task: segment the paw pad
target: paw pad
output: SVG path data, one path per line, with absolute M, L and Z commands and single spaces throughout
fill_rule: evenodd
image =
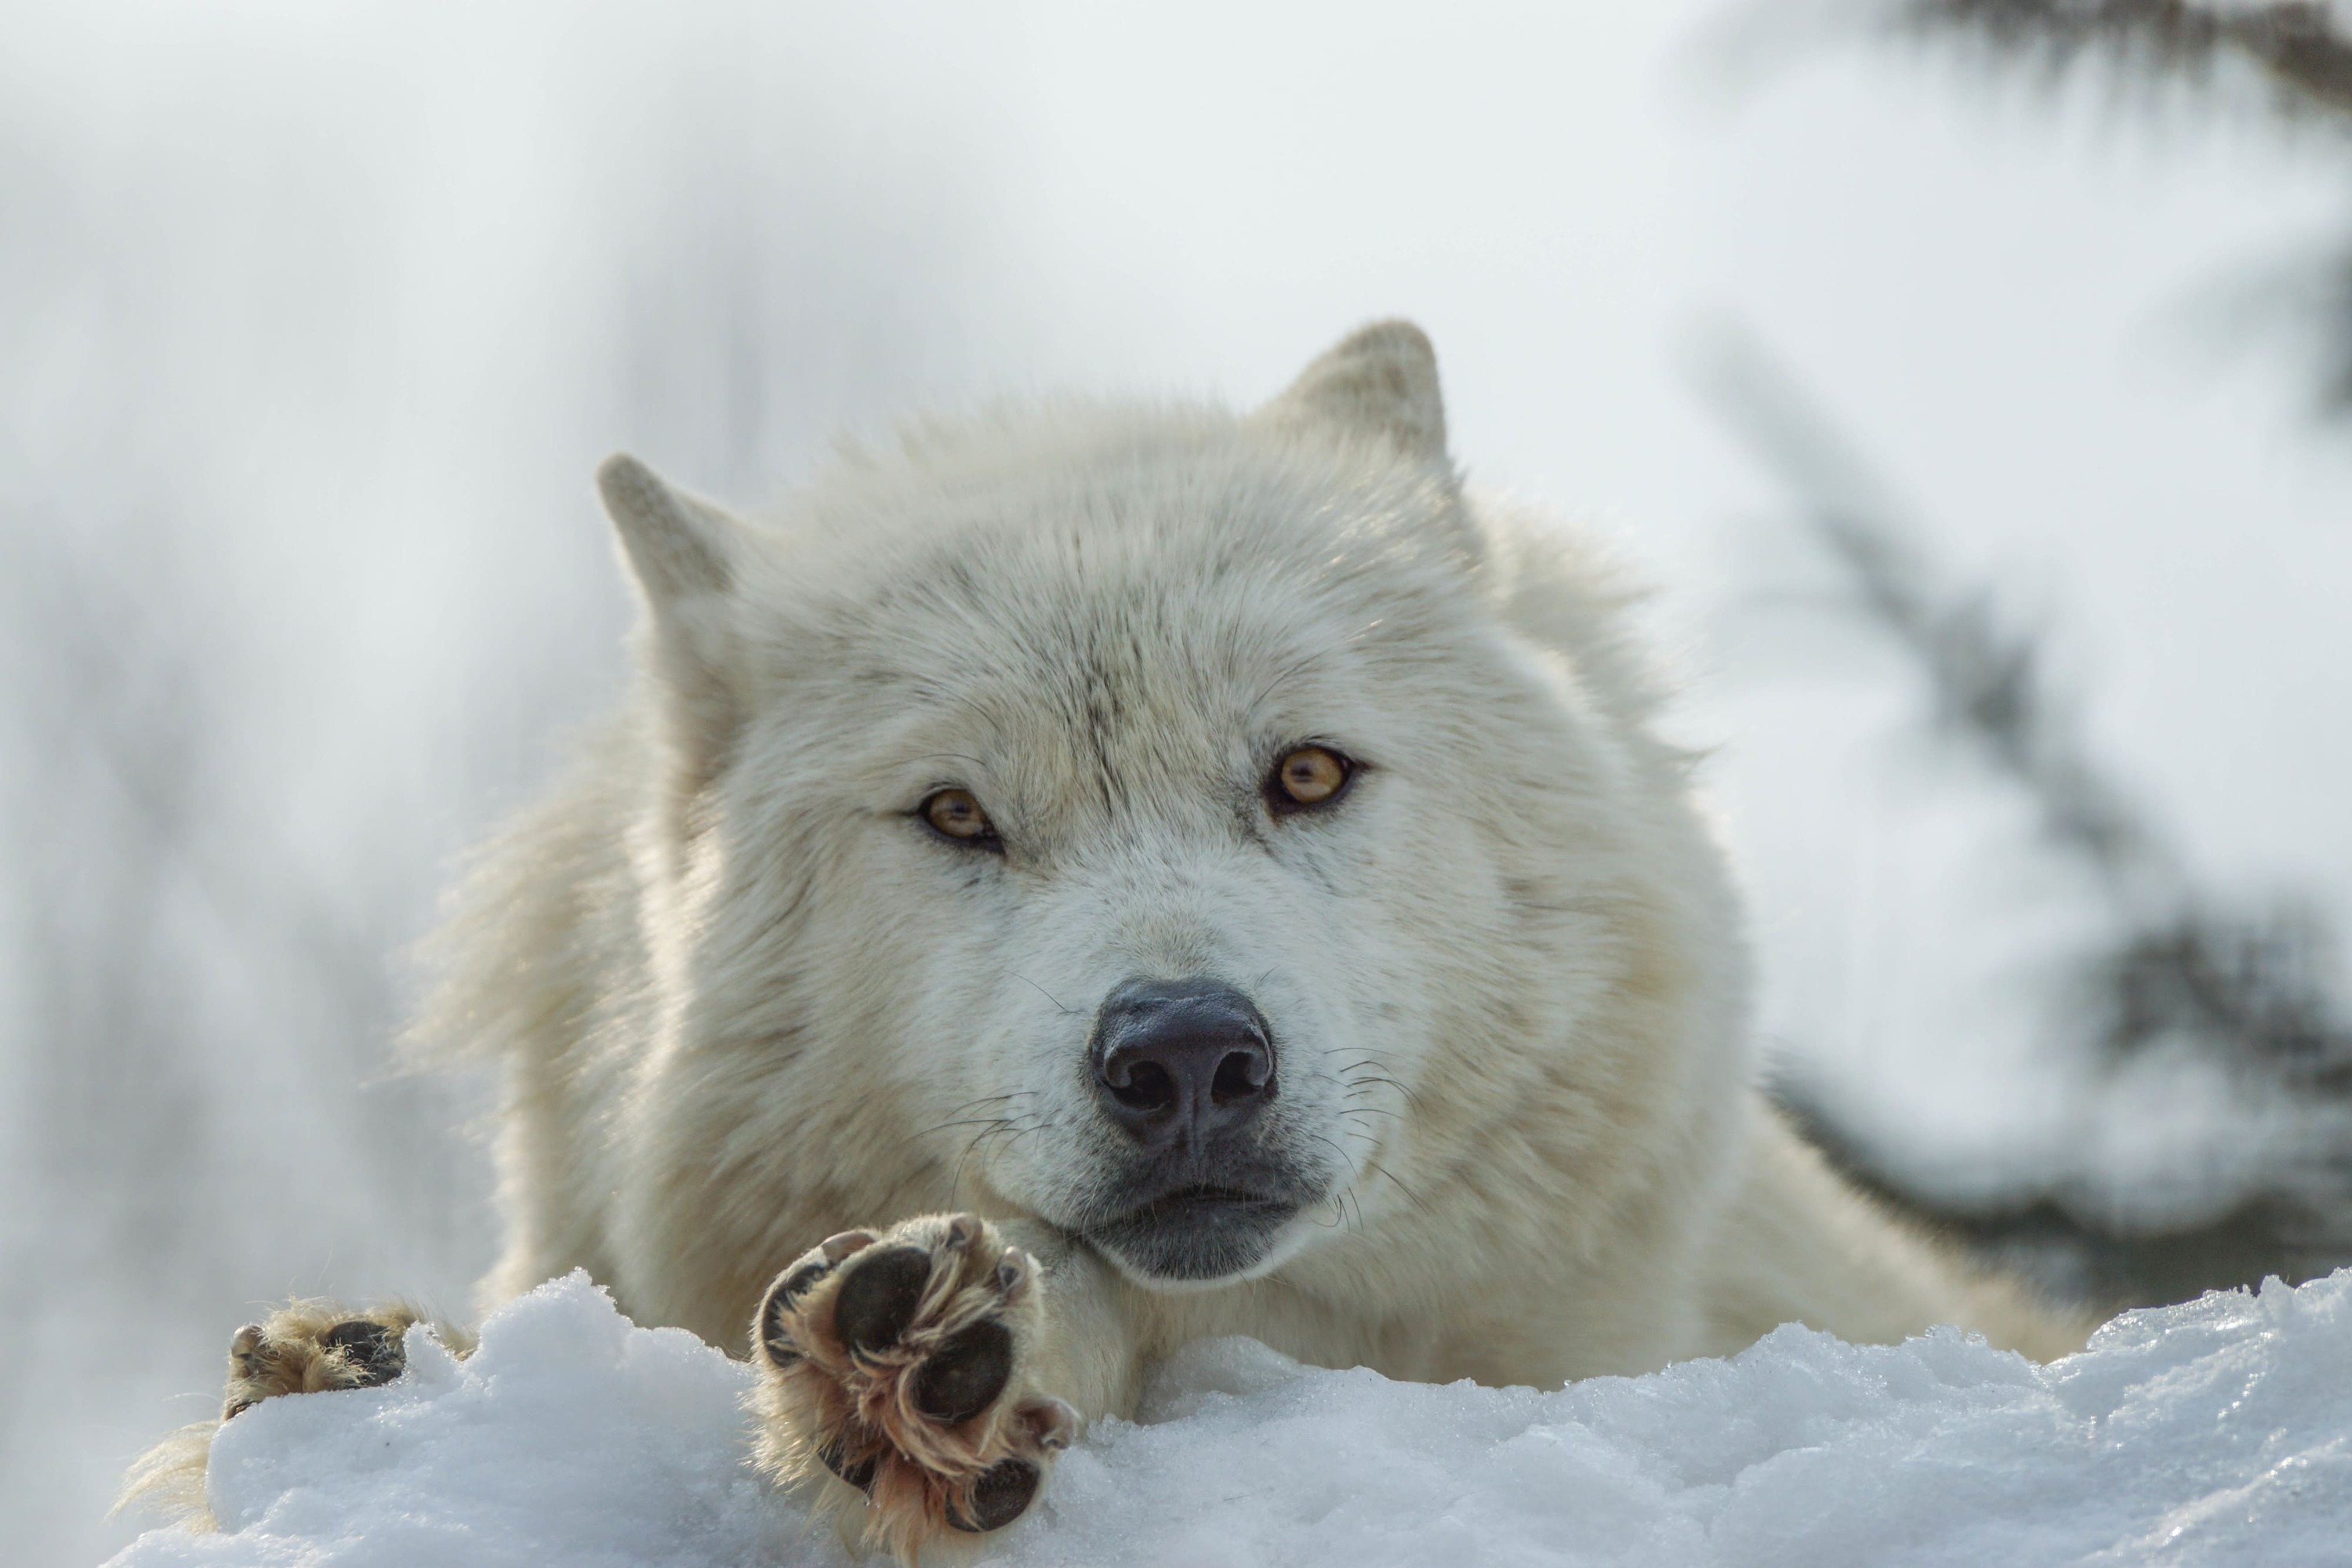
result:
M 834 1329 L 852 1353 L 871 1358 L 897 1344 L 913 1321 L 931 1274 L 931 1258 L 924 1249 L 912 1247 L 895 1247 L 864 1254 L 845 1270 L 834 1303 Z
M 1038 1466 L 1018 1458 L 1010 1458 L 994 1465 L 973 1484 L 971 1518 L 966 1518 L 961 1510 L 950 1506 L 947 1521 L 954 1529 L 972 1534 L 992 1531 L 1015 1521 L 1032 1502 L 1043 1476 Z
M 1000 1396 L 1010 1379 L 1015 1356 L 1013 1336 L 1001 1321 L 982 1319 L 953 1336 L 918 1368 L 912 1388 L 916 1407 L 927 1416 L 947 1425 L 957 1425 L 982 1412 Z
M 348 1365 L 359 1375 L 353 1386 L 373 1388 L 399 1378 L 406 1364 L 403 1334 L 390 1325 L 367 1320 L 352 1320 L 337 1324 L 320 1336 L 320 1342 L 331 1349 L 341 1351 Z

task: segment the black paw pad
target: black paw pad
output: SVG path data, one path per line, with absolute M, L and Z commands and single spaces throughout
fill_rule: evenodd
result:
M 800 1351 L 782 1324 L 782 1315 L 791 1303 L 783 1290 L 772 1292 L 764 1305 L 758 1331 L 760 1348 L 770 1363 L 780 1368 L 792 1366 L 801 1360 Z
M 971 1518 L 950 1506 L 946 1516 L 950 1526 L 965 1532 L 984 1532 L 1002 1528 L 1018 1519 L 1033 1500 L 1041 1479 L 1040 1468 L 1025 1460 L 1010 1458 L 1001 1461 L 981 1476 L 974 1488 Z
M 832 1272 L 834 1264 L 820 1258 L 803 1264 L 790 1272 L 778 1286 L 778 1294 L 787 1304 L 804 1294 L 815 1284 Z
M 835 1329 L 851 1352 L 875 1353 L 894 1345 L 914 1318 L 930 1274 L 930 1259 L 926 1250 L 909 1245 L 872 1250 L 859 1256 L 845 1278 L 835 1299 Z
M 1002 1394 L 1013 1372 L 1013 1338 L 1002 1322 L 985 1319 L 960 1331 L 922 1364 L 914 1380 L 913 1395 L 918 1409 L 924 1415 L 945 1424 L 960 1423 L 982 1411 Z
M 336 1325 L 320 1336 L 320 1342 L 331 1350 L 339 1350 L 361 1379 L 356 1386 L 370 1388 L 392 1382 L 404 1371 L 404 1347 L 401 1331 L 383 1323 L 354 1319 Z
M 871 1455 L 854 1463 L 845 1463 L 838 1445 L 829 1445 L 817 1450 L 819 1458 L 835 1476 L 861 1490 L 869 1490 L 878 1467 L 878 1456 Z
M 779 1367 L 792 1366 L 801 1359 L 801 1352 L 782 1325 L 783 1315 L 802 1295 L 832 1271 L 832 1264 L 817 1258 L 796 1268 L 772 1286 L 761 1310 L 758 1333 L 760 1345 L 772 1363 Z

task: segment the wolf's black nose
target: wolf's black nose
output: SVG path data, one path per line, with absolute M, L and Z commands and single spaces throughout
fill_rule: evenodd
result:
M 1097 1090 L 1108 1114 L 1148 1147 L 1158 1148 L 1186 1139 L 1205 1140 L 1247 1122 L 1275 1093 L 1275 1054 L 1264 1017 L 1244 994 L 1214 979 L 1171 981 L 1131 980 L 1113 990 L 1099 1011 L 1091 1046 Z

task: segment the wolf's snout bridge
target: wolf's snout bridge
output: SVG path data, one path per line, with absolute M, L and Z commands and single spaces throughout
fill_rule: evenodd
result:
M 1276 1058 L 1269 1032 L 1261 1014 L 1243 993 L 1217 980 L 1199 978 L 1175 981 L 1129 980 L 1110 992 L 1098 1014 L 1091 1046 L 1097 1097 L 1109 1118 L 1150 1150 L 1204 1142 L 1245 1126 L 1276 1093 Z

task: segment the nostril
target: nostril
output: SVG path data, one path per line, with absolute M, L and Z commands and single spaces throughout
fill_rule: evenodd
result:
M 1213 1099 L 1220 1101 L 1255 1095 L 1264 1088 L 1265 1078 L 1263 1058 L 1257 1052 L 1238 1050 L 1227 1053 L 1219 1064 L 1212 1081 Z
M 1118 1081 L 1118 1077 L 1107 1075 L 1105 1080 L 1112 1094 L 1120 1103 L 1131 1109 L 1147 1111 L 1166 1109 L 1177 1100 L 1175 1081 L 1165 1067 L 1154 1061 L 1144 1060 L 1120 1064 L 1112 1070 L 1116 1074 L 1121 1067 L 1126 1082 Z

